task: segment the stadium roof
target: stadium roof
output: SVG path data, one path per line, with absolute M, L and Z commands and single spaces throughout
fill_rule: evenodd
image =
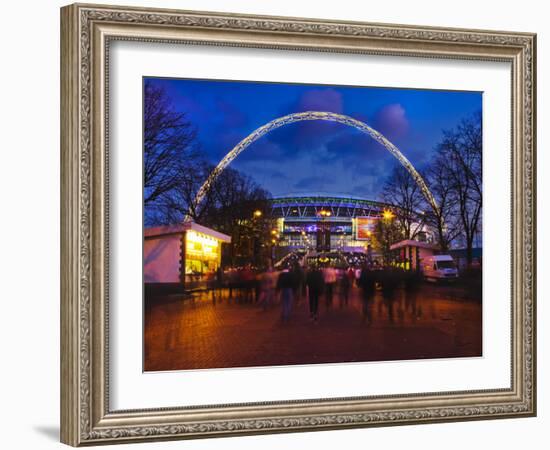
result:
M 347 199 L 362 200 L 366 200 L 366 201 L 370 200 L 364 197 L 357 196 L 347 193 L 339 193 L 320 191 L 314 192 L 308 192 L 290 193 L 282 195 L 272 196 L 274 200 L 278 199 L 295 198 L 310 197 L 312 198 L 317 197 L 322 198 L 326 197 L 331 198 Z
M 384 203 L 357 197 L 349 196 L 341 196 L 337 194 L 324 194 L 316 193 L 314 194 L 300 194 L 292 196 L 288 195 L 275 197 L 271 200 L 273 211 L 276 216 L 287 218 L 313 218 L 317 216 L 320 209 L 329 209 L 332 213 L 331 221 L 340 218 L 367 217 L 380 217 L 384 209 L 393 207 Z
M 314 194 L 304 194 L 280 196 L 273 197 L 271 200 L 273 206 L 281 206 L 285 205 L 304 206 L 314 205 L 323 206 L 342 206 L 354 208 L 366 207 L 379 209 L 387 207 L 390 208 L 394 208 L 392 206 L 385 203 L 354 196 L 333 194 L 322 194 L 316 193 Z

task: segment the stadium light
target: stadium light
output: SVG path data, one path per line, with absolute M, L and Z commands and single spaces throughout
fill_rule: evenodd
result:
M 386 220 L 390 220 L 394 218 L 394 213 L 390 210 L 384 210 L 383 213 L 383 218 Z

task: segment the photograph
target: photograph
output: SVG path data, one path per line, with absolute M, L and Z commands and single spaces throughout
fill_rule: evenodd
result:
M 171 78 L 143 76 L 143 368 L 144 372 L 376 362 L 445 358 L 483 358 L 482 324 L 483 222 L 483 92 L 427 89 L 410 87 L 309 84 L 241 80 Z
M 14 136 L 42 136 L 55 129 L 60 146 L 59 171 L 40 163 L 40 174 L 59 174 L 59 209 L 59 240 L 37 239 L 28 242 L 58 246 L 60 308 L 56 308 L 60 354 L 56 364 L 59 392 L 59 440 L 77 446 L 218 438 L 248 439 L 256 447 L 284 434 L 321 435 L 320 447 L 339 445 L 329 430 L 339 430 L 338 437 L 364 427 L 374 445 L 386 445 L 389 434 L 402 434 L 400 445 L 418 441 L 433 449 L 447 442 L 450 425 L 471 441 L 453 440 L 457 449 L 498 437 L 512 449 L 535 427 L 511 433 L 510 420 L 537 416 L 537 317 L 540 313 L 537 302 L 537 252 L 537 119 L 537 92 L 538 36 L 543 22 L 522 9 L 495 16 L 493 4 L 428 15 L 438 10 L 381 5 L 380 12 L 353 6 L 278 4 L 274 10 L 256 1 L 256 9 L 210 10 L 201 3 L 165 8 L 143 3 L 136 6 L 74 4 L 61 7 L 54 43 L 59 54 L 59 115 L 46 114 L 43 130 Z M 20 222 L 33 237 L 43 202 L 20 202 L 36 219 Z M 18 249 L 9 255 L 20 255 L 27 264 L 13 266 L 26 276 L 29 256 L 45 253 Z M 16 88 L 17 108 L 29 109 Z M 430 437 L 411 437 L 425 426 Z M 32 93 L 51 94 L 43 85 Z M 32 196 L 40 193 L 28 182 Z M 50 121 L 59 119 L 59 131 Z

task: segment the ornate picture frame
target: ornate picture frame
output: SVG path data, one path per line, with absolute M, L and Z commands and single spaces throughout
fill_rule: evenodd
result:
M 536 412 L 536 185 L 535 159 L 536 142 L 536 35 L 527 33 L 423 27 L 230 14 L 75 4 L 61 8 L 61 441 L 74 446 L 144 441 L 335 429 L 343 428 L 534 416 Z M 127 41 L 224 46 L 447 59 L 470 61 L 501 61 L 511 64 L 512 205 L 511 330 L 511 384 L 509 388 L 380 396 L 300 400 L 220 405 L 115 411 L 110 407 L 109 372 L 109 241 L 108 236 L 109 138 L 109 48 L 117 40 Z

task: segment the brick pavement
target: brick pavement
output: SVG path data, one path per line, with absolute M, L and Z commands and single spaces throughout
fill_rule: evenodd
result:
M 254 303 L 240 303 L 234 299 L 230 302 L 225 291 L 220 302 L 213 303 L 210 295 L 205 294 L 194 302 L 175 298 L 158 299 L 147 304 L 145 319 L 144 363 L 146 371 L 282 365 L 456 357 L 481 356 L 481 303 L 461 299 L 454 296 L 452 288 L 424 285 L 415 299 L 406 296 L 405 292 L 397 291 L 395 300 L 390 309 L 377 292 L 372 308 L 373 322 L 370 326 L 362 320 L 360 296 L 357 288 L 352 289 L 349 304 L 341 308 L 336 295 L 332 308 L 327 309 L 324 298 L 320 299 L 320 317 L 318 323 L 310 322 L 306 299 L 294 305 L 290 319 L 286 324 L 280 321 L 281 307 L 279 303 L 266 310 Z

